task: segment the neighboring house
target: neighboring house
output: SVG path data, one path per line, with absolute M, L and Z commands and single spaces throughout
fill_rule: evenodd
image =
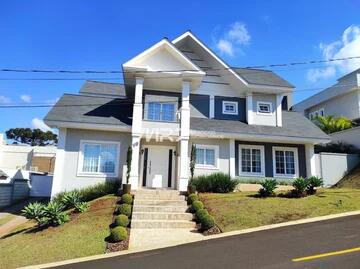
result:
M 91 81 L 87 81 L 78 94 L 64 94 L 44 119 L 47 125 L 59 129 L 59 139 L 52 194 L 67 190 L 84 187 L 108 180 L 119 180 L 125 172 L 126 153 L 129 146 L 133 149 L 130 178 L 133 190 L 145 187 L 174 189 L 186 191 L 190 175 L 189 164 L 191 145 L 196 145 L 196 175 L 223 172 L 233 177 L 271 177 L 285 179 L 290 179 L 300 176 L 306 177 L 315 174 L 314 144 L 328 142 L 328 136 L 301 114 L 287 111 L 291 101 L 293 86 L 269 70 L 231 68 L 189 31 L 172 41 L 164 39 L 122 65 L 124 74 L 124 85 Z
M 57 147 L 53 146 L 40 146 L 18 145 L 20 144 L 12 145 L 7 145 L 3 138 L 3 134 L 0 134 L 0 168 L 11 169 L 21 169 L 42 172 L 53 173 L 54 169 L 55 160 Z
M 302 113 L 310 119 L 314 119 L 318 115 L 325 116 L 332 115 L 338 117 L 342 116 L 350 119 L 359 124 L 360 124 L 360 69 L 358 69 L 338 79 L 338 82 L 334 85 L 304 100 L 293 106 L 293 110 Z

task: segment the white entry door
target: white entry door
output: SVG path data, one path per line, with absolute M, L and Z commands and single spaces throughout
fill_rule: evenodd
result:
M 146 166 L 146 170 L 144 172 L 146 187 L 155 188 L 172 188 L 175 167 L 174 166 L 174 152 L 175 148 L 162 146 L 154 146 L 145 148 L 145 152 L 144 163 L 144 169 Z

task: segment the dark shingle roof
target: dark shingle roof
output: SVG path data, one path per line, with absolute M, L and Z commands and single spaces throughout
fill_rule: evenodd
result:
M 82 94 L 106 95 L 115 96 L 126 96 L 125 91 L 125 87 L 123 84 L 113 83 L 104 82 L 92 81 L 86 81 L 84 85 L 81 87 L 80 92 Z
M 132 109 L 133 105 L 129 100 L 118 98 L 100 97 L 70 94 L 64 94 L 56 104 L 49 112 L 44 119 L 46 121 L 58 121 L 75 122 L 86 123 L 105 124 L 123 126 L 130 126 L 132 123 Z
M 269 70 L 256 69 L 244 68 L 236 68 L 232 67 L 233 70 L 250 84 L 252 84 L 270 86 L 287 87 L 294 88 L 294 86 L 273 72 Z
M 300 114 L 301 113 L 283 111 L 283 126 L 281 127 L 266 126 L 260 125 L 249 125 L 240 121 L 224 120 L 213 119 L 191 118 L 190 125 L 190 130 L 203 131 L 205 130 L 217 133 L 225 133 L 253 135 L 263 135 L 287 137 L 292 137 L 316 139 L 329 139 L 329 137 L 310 121 Z

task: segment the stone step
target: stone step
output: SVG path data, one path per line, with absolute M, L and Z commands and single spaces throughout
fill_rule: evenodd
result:
M 193 219 L 193 215 L 189 213 L 169 212 L 133 212 L 132 216 L 132 220 L 191 220 Z
M 177 200 L 181 201 L 185 200 L 185 196 L 177 194 L 168 193 L 160 194 L 155 194 L 142 193 L 138 194 L 135 194 L 136 199 L 143 200 Z
M 152 205 L 134 205 L 133 208 L 133 212 L 167 212 L 182 213 L 187 212 L 185 211 L 189 208 L 185 205 L 179 206 L 170 206 Z
M 134 203 L 134 205 L 152 205 L 171 206 L 186 206 L 187 204 L 188 203 L 184 200 L 164 200 L 166 199 L 159 200 L 141 199 L 139 199 L 135 198 Z
M 154 195 L 161 194 L 173 194 L 180 195 L 180 192 L 178 190 L 164 189 L 140 189 L 142 190 L 138 190 L 134 191 L 134 194 L 150 194 Z
M 155 229 L 159 229 L 184 228 L 195 228 L 196 225 L 195 222 L 186 220 L 132 220 L 131 223 L 131 228 L 134 229 L 138 228 Z

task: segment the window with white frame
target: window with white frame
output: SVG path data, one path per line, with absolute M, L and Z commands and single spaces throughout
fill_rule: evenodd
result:
M 287 177 L 293 178 L 298 176 L 298 152 L 297 148 L 277 147 L 273 147 L 274 176 Z
M 80 146 L 79 164 L 78 171 L 79 174 L 88 175 L 94 175 L 117 176 L 118 174 L 119 155 L 120 147 L 120 143 L 116 142 L 85 141 L 81 141 Z
M 175 104 L 173 103 L 150 102 L 149 102 L 148 105 L 147 118 L 148 120 L 161 121 L 175 121 Z
M 264 146 L 250 145 L 239 145 L 239 173 L 240 175 L 257 176 L 264 176 L 265 174 L 265 165 L 264 150 Z
M 204 145 L 196 145 L 196 167 L 209 168 L 216 168 L 218 167 L 217 162 L 218 164 L 218 146 Z
M 314 111 L 309 113 L 309 116 L 310 120 L 315 120 L 318 116 L 322 116 L 326 115 L 324 113 L 324 108 L 320 108 L 322 109 L 316 110 Z
M 223 101 L 222 104 L 222 110 L 223 114 L 238 115 L 238 103 L 233 101 Z
M 257 113 L 260 114 L 271 114 L 272 112 L 272 104 L 271 102 L 267 102 L 259 101 L 261 102 L 257 102 Z

